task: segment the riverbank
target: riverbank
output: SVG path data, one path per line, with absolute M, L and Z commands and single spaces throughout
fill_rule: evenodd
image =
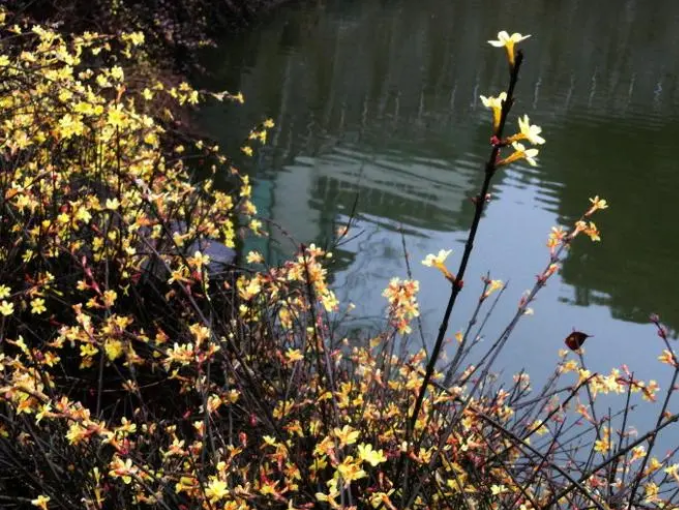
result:
M 147 39 L 146 48 L 151 51 L 156 62 L 163 61 L 174 69 L 197 71 L 197 53 L 202 47 L 214 45 L 213 38 L 222 36 L 227 32 L 234 32 L 250 28 L 271 11 L 292 0 L 184 0 L 180 1 L 168 0 L 40 0 L 29 2 L 22 0 L 9 0 L 4 4 L 8 11 L 18 14 L 21 18 L 44 24 L 65 28 L 69 33 L 90 32 L 113 34 L 135 31 L 142 31 Z

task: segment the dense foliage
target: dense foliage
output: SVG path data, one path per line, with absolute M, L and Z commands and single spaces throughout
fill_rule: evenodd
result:
M 170 86 L 143 73 L 143 33 L 63 35 L 46 26 L 15 24 L 2 12 L 0 26 L 0 500 L 3 508 L 125 509 L 368 508 L 616 508 L 627 502 L 669 507 L 676 494 L 679 465 L 650 455 L 657 432 L 678 419 L 667 407 L 672 388 L 667 391 L 655 430 L 634 436 L 628 426 L 628 413 L 636 399 L 657 400 L 658 384 L 638 380 L 626 366 L 601 375 L 587 371 L 582 353 L 563 352 L 553 375 L 540 390 L 532 390 L 528 375 L 519 373 L 508 387 L 495 379 L 490 367 L 518 321 L 529 313 L 532 299 L 558 269 L 561 258 L 576 237 L 600 237 L 590 217 L 608 205 L 597 196 L 572 229 L 555 228 L 549 236 L 547 262 L 532 291 L 521 298 L 514 319 L 475 366 L 467 358 L 485 332 L 475 326 L 477 317 L 492 310 L 491 295 L 503 295 L 503 283 L 486 278 L 474 317 L 459 335 L 456 354 L 445 368 L 426 350 L 397 348 L 413 335 L 411 325 L 418 315 L 418 282 L 394 277 L 385 291 L 388 324 L 382 333 L 364 341 L 343 337 L 337 323 L 351 308 L 338 302 L 327 281 L 324 263 L 332 254 L 313 245 L 300 247 L 298 256 L 279 267 L 268 267 L 260 253 L 248 252 L 242 265 L 218 259 L 246 233 L 261 234 L 249 183 L 211 143 L 177 143 L 177 113 L 204 100 L 242 101 L 240 94 L 197 92 L 187 82 Z M 516 135 L 502 138 L 514 88 L 511 84 L 506 95 L 482 100 L 494 112 L 492 149 L 496 156 L 491 162 L 492 171 L 521 160 L 533 162 L 538 151 L 519 142 L 543 143 L 539 129 L 523 116 Z M 458 294 L 464 285 L 444 264 L 450 252 L 443 250 L 423 262 L 441 271 Z M 620 394 L 623 414 L 603 413 L 595 406 L 598 395 Z M 233 191 L 215 190 L 212 180 L 191 175 L 199 166 L 205 174 L 229 174 Z M 513 46 L 521 37 L 494 41 L 507 49 L 514 86 L 518 69 Z M 659 358 L 677 374 L 677 359 L 656 319 L 665 350 Z M 271 120 L 252 131 L 246 153 L 265 140 Z
M 193 68 L 196 63 L 196 50 L 204 46 L 213 44 L 213 38 L 254 23 L 261 15 L 286 0 L 71 0 L 5 0 L 4 4 L 11 11 L 44 24 L 60 24 L 67 21 L 70 31 L 95 31 L 100 33 L 117 34 L 123 31 L 143 31 L 147 37 L 147 46 L 152 48 L 155 58 L 171 62 L 172 67 Z

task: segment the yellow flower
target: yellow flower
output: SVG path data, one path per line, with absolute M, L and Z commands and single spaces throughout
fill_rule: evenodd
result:
M 598 195 L 593 198 L 588 199 L 592 204 L 591 208 L 584 215 L 589 216 L 598 210 L 603 210 L 608 208 L 607 200 L 603 199 L 600 199 Z
M 113 290 L 106 290 L 103 295 L 103 297 L 104 305 L 108 308 L 110 308 L 115 302 L 117 298 L 117 292 Z
M 438 255 L 429 254 L 422 262 L 422 264 L 428 267 L 437 267 L 437 268 L 441 265 L 443 265 L 448 256 L 452 253 L 452 250 L 443 250 L 443 249 L 439 251 Z
M 82 121 L 80 116 L 72 116 L 69 114 L 65 114 L 59 121 L 59 131 L 62 136 L 67 139 L 75 135 L 78 136 L 83 134 L 85 127 Z
M 344 460 L 337 468 L 337 472 L 341 477 L 345 484 L 347 485 L 356 480 L 366 477 L 367 473 L 360 467 L 360 463 L 354 461 L 354 458 L 351 456 L 347 456 Z
M 3 316 L 7 316 L 11 315 L 14 311 L 14 305 L 11 303 L 6 302 L 4 299 L 0 305 L 0 312 Z
M 44 495 L 40 495 L 35 499 L 31 500 L 31 504 L 43 510 L 47 510 L 48 508 L 48 504 L 51 499 L 50 497 Z
M 83 357 L 93 356 L 99 352 L 97 348 L 94 345 L 90 344 L 83 344 L 85 345 L 80 345 L 80 355 Z
M 512 146 L 515 152 L 508 157 L 498 162 L 497 166 L 506 165 L 514 162 L 520 160 L 524 159 L 532 166 L 536 166 L 537 162 L 535 158 L 539 153 L 538 149 L 530 148 L 532 149 L 526 149 L 524 145 L 518 142 L 512 142 Z
M 275 488 L 278 483 L 278 482 L 273 483 L 269 482 L 262 484 L 262 485 L 259 490 L 260 494 L 265 495 L 274 496 L 278 495 L 278 493 Z
M 671 465 L 664 469 L 664 472 L 669 475 L 673 477 L 678 483 L 679 481 L 679 464 L 675 464 L 677 463 Z
M 209 483 L 206 488 L 205 493 L 209 499 L 212 504 L 226 497 L 229 493 L 227 484 L 223 481 L 215 478 L 213 478 Z
M 105 342 L 104 348 L 107 356 L 109 360 L 114 361 L 118 358 L 123 354 L 123 345 L 121 341 L 114 339 L 110 339 Z
M 501 92 L 498 97 L 493 97 L 479 96 L 484 106 L 491 109 L 493 114 L 493 132 L 496 133 L 499 127 L 502 111 L 502 106 L 507 97 L 506 92 Z
M 649 482 L 644 486 L 645 502 L 654 502 L 658 500 L 659 488 L 657 484 L 653 482 Z
M 507 490 L 506 486 L 502 485 L 492 485 L 491 487 L 491 491 L 492 495 L 499 495 L 503 493 L 507 492 Z
M 195 478 L 186 476 L 182 476 L 177 484 L 175 484 L 175 492 L 178 494 L 182 492 L 188 492 L 198 487 L 199 486 L 198 482 Z
M 576 227 L 572 237 L 574 237 L 581 232 L 583 232 L 590 237 L 591 240 L 596 242 L 601 240 L 599 231 L 595 223 L 591 222 L 588 223 L 580 220 L 576 222 L 575 227 Z
M 600 235 L 600 233 L 597 227 L 593 222 L 589 222 L 588 228 L 585 230 L 585 234 L 589 236 L 591 240 L 596 242 L 601 240 Z
M 124 73 L 122 68 L 118 66 L 114 66 L 110 71 L 111 75 L 114 79 L 118 81 L 122 81 L 124 78 Z
M 92 217 L 91 214 L 85 206 L 80 206 L 75 215 L 76 219 L 85 223 L 89 223 Z
M 116 198 L 112 198 L 114 199 L 107 199 L 105 204 L 105 208 L 111 210 L 116 210 L 120 207 L 120 203 L 118 199 Z
M 74 445 L 79 443 L 88 437 L 88 433 L 87 429 L 83 428 L 79 423 L 72 423 L 70 426 L 66 436 L 70 444 Z
M 305 356 L 301 353 L 299 349 L 293 349 L 291 348 L 287 350 L 285 355 L 288 362 L 291 363 L 303 360 Z
M 514 33 L 510 36 L 507 31 L 499 31 L 497 40 L 489 40 L 488 43 L 495 47 L 505 47 L 510 65 L 513 67 L 515 62 L 515 50 L 514 48 L 515 44 L 527 39 L 531 36 L 529 35 L 523 35 L 519 33 Z
M 445 265 L 445 261 L 452 252 L 452 250 L 440 250 L 438 255 L 431 254 L 427 255 L 425 259 L 422 262 L 423 265 L 429 267 L 433 267 L 440 270 L 449 281 L 453 282 L 455 279 L 454 275 L 449 271 Z
M 126 114 L 122 110 L 122 105 L 118 105 L 114 108 L 110 108 L 108 112 L 107 121 L 111 126 L 118 127 L 124 127 L 125 122 L 126 118 Z
M 120 426 L 116 428 L 116 432 L 121 432 L 119 433 L 127 434 L 134 433 L 137 429 L 137 425 L 131 422 L 124 417 L 121 420 L 121 424 Z
M 334 434 L 339 440 L 341 446 L 344 446 L 356 443 L 358 439 L 360 433 L 348 425 L 345 425 L 342 429 L 336 428 L 334 430 Z
M 645 446 L 641 445 L 634 448 L 633 448 L 631 457 L 630 462 L 644 458 L 646 455 L 646 451 Z
M 504 284 L 503 284 L 502 280 L 490 280 L 488 283 L 488 287 L 484 294 L 483 295 L 483 299 L 485 299 L 491 295 L 493 293 L 498 290 L 503 288 Z
M 358 449 L 360 459 L 371 464 L 371 466 L 375 467 L 379 464 L 388 461 L 382 450 L 374 450 L 371 444 L 359 444 Z
M 44 299 L 40 298 L 35 298 L 35 299 L 31 301 L 31 312 L 34 314 L 40 314 L 45 312 L 46 310 L 45 303 Z
M 647 471 L 651 472 L 656 471 L 662 466 L 662 464 L 656 457 L 652 457 L 648 465 Z
M 270 446 L 275 447 L 277 446 L 277 442 L 275 438 L 272 436 L 265 435 L 262 437 L 266 444 L 266 445 Z
M 594 450 L 600 453 L 605 455 L 608 451 L 610 446 L 610 443 L 605 439 L 601 440 L 599 440 L 595 441 L 595 443 Z
M 662 353 L 658 358 L 659 361 L 666 364 L 677 367 L 677 364 L 674 354 L 670 351 L 666 349 L 662 351 Z
M 203 267 L 207 267 L 210 263 L 210 259 L 209 255 L 204 254 L 197 250 L 194 253 L 193 257 L 188 259 L 189 264 L 199 270 Z
M 122 479 L 123 483 L 128 484 L 132 483 L 132 478 L 140 470 L 133 464 L 131 459 L 127 459 L 124 461 L 117 456 L 110 462 L 110 467 L 109 476 L 113 478 L 118 478 Z
M 125 39 L 129 39 L 132 44 L 136 46 L 143 44 L 145 40 L 145 35 L 141 32 L 133 32 L 129 34 L 125 34 L 123 37 Z
M 262 232 L 260 230 L 262 227 L 262 223 L 260 220 L 252 219 L 249 225 L 250 230 L 251 229 L 254 234 L 258 235 Z M 246 203 L 250 204 L 250 201 Z
M 265 262 L 263 257 L 259 252 L 255 251 L 250 251 L 252 252 L 249 252 L 246 258 L 247 263 L 252 264 L 257 263 L 261 263 Z
M 512 142 L 522 140 L 528 140 L 531 144 L 540 145 L 545 143 L 545 139 L 540 136 L 542 130 L 539 126 L 530 124 L 529 116 L 525 115 L 518 119 L 520 133 L 517 134 L 510 137 L 508 141 Z
M 245 146 L 241 148 L 241 150 L 242 152 L 249 157 L 250 157 L 253 155 L 253 151 L 251 147 L 247 146 Z
M 3 299 L 9 296 L 11 292 L 11 290 L 8 286 L 4 285 L 0 285 L 0 299 Z
M 533 430 L 539 435 L 537 436 L 542 436 L 548 432 L 549 432 L 549 430 L 546 426 L 544 421 L 540 420 L 535 420 L 531 425 L 531 430 Z
M 237 280 L 237 286 L 239 294 L 242 299 L 247 301 L 252 299 L 260 293 L 262 289 L 259 280 L 255 277 L 248 281 L 246 277 L 242 276 Z

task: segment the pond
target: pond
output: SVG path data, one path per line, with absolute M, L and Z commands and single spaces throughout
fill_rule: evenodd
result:
M 380 293 L 392 276 L 406 277 L 405 244 L 414 277 L 420 281 L 424 338 L 431 346 L 448 296 L 448 286 L 439 273 L 419 263 L 429 253 L 452 248 L 450 268 L 457 267 L 474 209 L 469 199 L 479 188 L 489 148 L 489 115 L 478 95 L 495 95 L 506 86 L 507 68 L 503 53 L 487 44 L 501 29 L 533 34 L 522 46 L 526 55 L 512 119 L 526 112 L 546 137 L 536 169 L 519 163 L 497 175 L 459 306 L 454 312 L 448 337 L 465 327 L 486 272 L 510 284 L 487 329 L 487 346 L 494 340 L 548 259 L 546 239 L 552 226 L 572 224 L 596 194 L 606 198 L 611 206 L 595 219 L 603 234 L 600 244 L 578 238 L 560 272 L 538 296 L 533 315 L 524 318 L 498 365 L 512 373 L 523 367 L 538 378 L 547 374 L 573 327 L 595 336 L 586 344 L 589 369 L 603 372 L 627 362 L 638 376 L 666 380 L 656 359 L 663 348 L 647 318 L 655 311 L 673 331 L 679 330 L 678 190 L 677 137 L 679 133 L 679 2 L 620 0 L 547 2 L 543 0 L 360 0 L 303 1 L 280 10 L 251 31 L 224 39 L 204 60 L 211 75 L 202 86 L 244 93 L 244 106 L 209 105 L 200 112 L 200 126 L 233 155 L 252 126 L 270 116 L 276 123 L 268 144 L 251 158 L 236 157 L 237 165 L 252 176 L 259 213 L 284 227 L 295 240 L 326 245 L 354 213 L 357 222 L 349 241 L 334 251 L 333 280 L 340 300 L 357 304 L 348 325 L 369 332 L 384 321 L 385 302 Z M 295 250 L 287 235 L 274 228 L 267 240 L 248 241 L 248 248 L 261 250 L 272 261 Z

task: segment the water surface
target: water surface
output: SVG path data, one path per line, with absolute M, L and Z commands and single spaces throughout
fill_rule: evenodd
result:
M 588 205 L 588 198 L 599 194 L 612 206 L 595 220 L 602 230 L 602 243 L 577 240 L 562 269 L 534 303 L 535 314 L 522 322 L 500 364 L 511 372 L 523 367 L 540 377 L 553 365 L 564 338 L 574 327 L 596 336 L 587 343 L 587 359 L 593 371 L 629 363 L 639 376 L 663 379 L 656 358 L 662 348 L 647 318 L 654 311 L 674 330 L 679 329 L 678 204 L 677 136 L 679 132 L 679 2 L 630 0 L 570 1 L 331 0 L 302 2 L 279 12 L 250 32 L 223 41 L 205 60 L 213 75 L 205 85 L 215 89 L 241 90 L 247 99 L 243 107 L 216 105 L 203 109 L 200 120 L 207 132 L 235 155 L 250 127 L 269 116 L 277 122 L 269 144 L 252 159 L 243 157 L 236 163 L 252 175 L 259 212 L 280 224 L 298 241 L 326 244 L 354 211 L 358 236 L 335 251 L 334 282 L 340 297 L 357 305 L 351 325 L 366 330 L 378 327 L 384 317 L 382 290 L 392 276 L 406 277 L 405 245 L 415 278 L 421 281 L 421 302 L 425 342 L 432 343 L 449 289 L 441 276 L 419 263 L 429 253 L 453 248 L 451 269 L 457 265 L 474 209 L 469 201 L 481 183 L 483 162 L 489 151 L 489 116 L 477 96 L 496 94 L 506 85 L 507 69 L 503 54 L 486 43 L 501 29 L 533 34 L 522 46 L 527 53 L 513 114 L 527 113 L 547 138 L 537 169 L 519 164 L 499 173 L 492 190 L 493 198 L 481 226 L 460 307 L 454 313 L 449 336 L 464 328 L 486 272 L 511 284 L 487 331 L 489 344 L 512 314 L 522 292 L 531 286 L 549 256 L 544 243 L 551 226 L 571 224 Z M 294 245 L 275 228 L 268 239 L 250 244 L 272 258 L 290 253 Z

